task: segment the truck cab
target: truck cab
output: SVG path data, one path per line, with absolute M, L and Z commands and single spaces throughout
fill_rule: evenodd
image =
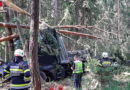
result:
M 40 69 L 40 73 L 43 79 L 47 81 L 54 80 L 58 80 L 72 74 L 71 65 L 70 60 L 68 58 L 68 54 L 62 38 L 58 36 L 55 29 L 47 28 L 49 29 L 42 30 L 40 31 L 39 36 L 38 45 L 39 43 L 38 48 L 38 54 Z

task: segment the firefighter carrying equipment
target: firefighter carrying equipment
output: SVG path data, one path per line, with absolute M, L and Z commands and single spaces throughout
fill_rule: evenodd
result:
M 83 65 L 81 61 L 77 60 L 78 61 L 74 61 L 74 65 L 75 63 L 74 67 L 75 65 L 73 72 L 74 73 L 83 73 Z
M 23 59 L 22 58 L 18 56 L 17 59 L 18 59 L 17 62 L 14 62 L 14 61 L 8 64 L 7 68 L 4 70 L 4 77 L 7 81 L 7 79 L 10 80 L 11 80 L 11 86 L 10 84 L 11 89 L 15 89 L 18 90 L 16 89 L 20 90 L 29 88 L 31 84 L 30 82 L 31 80 L 30 73 L 30 69 L 28 67 L 27 63 L 23 61 Z

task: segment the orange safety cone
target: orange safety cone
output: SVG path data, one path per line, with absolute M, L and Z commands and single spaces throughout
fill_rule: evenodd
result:
M 61 83 L 60 86 L 59 85 L 58 90 L 63 90 L 63 85 Z

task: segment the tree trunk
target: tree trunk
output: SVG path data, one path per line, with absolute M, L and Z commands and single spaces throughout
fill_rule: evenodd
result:
M 39 0 L 39 20 L 43 19 L 42 18 L 42 11 L 41 13 L 42 7 L 42 2 L 43 1 Z
M 11 40 L 20 36 L 16 34 L 12 35 L 6 37 L 0 38 L 0 42 Z
M 58 0 L 53 0 L 54 8 L 54 25 L 58 24 L 57 23 L 57 21 L 58 17 L 57 19 L 58 15 Z
M 40 75 L 39 71 L 38 56 L 38 36 L 39 22 L 39 0 L 32 0 L 31 7 L 31 17 L 30 32 L 30 40 L 29 49 L 30 61 L 30 65 L 32 77 L 32 82 L 33 84 L 34 90 L 41 90 L 41 86 Z
M 27 46 L 28 45 L 27 40 L 24 39 L 22 29 L 21 31 L 20 22 L 21 21 L 17 20 L 17 28 L 20 39 L 20 40 L 22 43 L 23 50 L 25 54 L 27 60 L 29 60 L 29 54 L 28 56 L 29 52 Z
M 9 46 L 10 46 L 9 50 L 10 54 L 10 60 L 13 60 L 14 53 L 13 55 L 14 51 L 14 43 L 12 39 L 10 39 L 9 42 Z M 5 18 L 6 22 L 10 22 L 10 16 L 8 8 L 5 6 L 7 5 L 3 6 L 7 8 L 7 12 L 5 14 Z M 12 35 L 12 29 L 11 28 L 7 28 L 7 34 L 8 36 Z M 7 59 L 7 58 L 6 57 L 6 59 Z
M 118 36 L 120 42 L 120 0 L 117 0 L 117 4 L 118 12 Z
M 7 62 L 8 64 L 9 60 L 9 52 L 8 41 L 5 41 L 5 62 Z
M 14 47 L 13 40 L 9 40 L 10 50 L 13 51 L 14 51 Z M 8 10 L 7 9 L 6 16 L 6 22 L 9 22 L 10 20 L 10 18 Z M 12 35 L 12 31 L 11 28 L 7 28 L 7 30 L 8 36 Z

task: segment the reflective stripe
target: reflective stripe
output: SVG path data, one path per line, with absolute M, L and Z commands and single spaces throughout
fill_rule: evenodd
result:
M 82 63 L 81 61 L 77 61 L 76 63 L 75 61 L 75 71 L 74 69 L 73 73 L 82 73 L 83 72 Z
M 105 62 L 105 61 L 101 64 L 111 64 L 111 62 Z
M 25 73 L 31 70 L 29 69 L 27 69 L 23 72 Z
M 31 83 L 27 83 L 25 84 L 11 84 L 11 87 L 22 87 L 26 86 L 31 85 Z
M 23 70 L 21 69 L 10 69 L 11 75 L 12 76 L 21 76 L 19 75 L 23 74 Z
M 24 81 L 31 81 L 31 77 L 24 77 Z
M 21 69 L 10 69 L 10 71 L 14 71 L 23 72 L 23 70 Z
M 11 89 L 16 89 L 20 90 L 23 89 L 30 88 L 31 85 L 27 85 L 29 86 L 19 87 L 11 87 Z
M 11 77 L 10 74 L 8 74 L 4 76 L 6 79 L 10 78 Z
M 31 79 L 31 77 L 24 77 L 24 81 L 30 81 Z
M 111 62 L 109 61 L 104 61 L 101 63 L 103 64 L 101 65 L 106 67 L 107 66 L 111 66 Z
M 18 84 L 20 85 L 16 84 L 18 85 L 14 84 L 11 84 L 11 88 L 14 89 L 20 89 L 29 88 L 31 85 L 31 83 L 27 83 L 25 84 Z
M 9 73 L 11 73 L 5 69 L 4 72 Z
M 15 69 L 19 69 L 19 66 L 10 66 L 10 68 Z
M 25 82 L 27 82 L 31 81 L 31 79 L 27 80 L 24 79 Z
M 102 66 L 102 64 L 98 64 L 101 66 Z
M 31 79 L 31 77 L 24 77 L 24 79 Z
M 11 75 L 9 74 L 8 74 L 4 76 L 6 78 Z

